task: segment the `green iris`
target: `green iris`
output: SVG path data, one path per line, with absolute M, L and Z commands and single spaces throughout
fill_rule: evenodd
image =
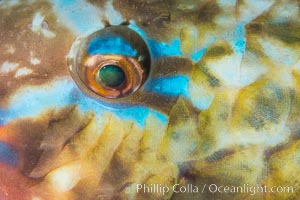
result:
M 99 77 L 104 84 L 110 87 L 116 87 L 122 84 L 125 80 L 125 74 L 123 70 L 119 67 L 115 65 L 107 65 L 103 67 L 99 70 Z

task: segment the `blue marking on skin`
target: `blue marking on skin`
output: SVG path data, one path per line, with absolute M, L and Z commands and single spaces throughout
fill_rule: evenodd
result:
M 168 123 L 168 117 L 165 115 L 161 113 L 154 111 L 152 111 L 152 114 L 156 117 L 165 125 Z
M 165 77 L 161 77 L 149 80 L 146 84 L 145 87 L 145 91 L 148 91 L 168 96 L 175 97 L 179 95 L 183 95 L 185 97 L 189 98 L 188 87 L 189 82 L 189 78 L 187 76 L 183 75 L 175 75 L 173 76 Z
M 90 98 L 88 98 L 77 88 L 73 90 L 77 97 L 74 103 L 79 105 L 80 110 L 84 112 L 91 110 L 95 112 L 98 117 L 101 118 L 101 115 L 106 112 L 110 112 L 114 114 L 121 119 L 128 120 L 132 120 L 136 122 L 139 126 L 144 127 L 147 118 L 150 113 L 151 113 L 158 117 L 162 122 L 163 123 L 167 123 L 167 117 L 163 114 L 149 108 L 145 106 L 137 106 L 127 105 L 127 106 L 123 104 L 118 106 L 119 105 L 113 105 L 109 103 L 105 102 L 101 102 L 101 100 Z
M 87 47 L 87 51 L 90 55 L 101 54 L 115 54 L 124 55 L 128 56 L 135 57 L 137 53 L 128 42 L 117 36 L 111 35 L 106 35 L 99 37 L 95 37 L 95 38 L 91 40 Z
M 12 147 L 8 145 L 1 141 L 0 142 L 0 162 L 5 163 L 5 164 L 13 166 L 16 165 L 17 161 L 18 161 L 17 154 L 13 149 Z
M 146 120 L 150 112 L 150 109 L 146 107 L 142 106 L 134 106 L 125 109 L 121 109 L 114 113 L 119 117 L 119 118 L 127 120 L 133 120 L 137 122 L 137 124 L 144 128 Z
M 0 126 L 5 124 L 4 120 L 4 116 L 6 113 L 4 109 L 0 109 Z
M 146 33 L 139 27 L 136 25 L 134 21 L 131 21 L 130 25 L 128 27 L 137 32 L 146 42 L 147 43 L 153 59 L 166 56 L 181 56 L 183 55 L 180 49 L 180 39 L 178 38 L 173 39 L 171 42 L 167 43 L 154 40 L 152 38 L 148 37 Z
M 235 43 L 235 45 L 238 51 L 242 53 L 246 52 L 245 51 L 245 49 L 246 43 L 244 39 L 240 39 L 242 40 L 237 40 Z
M 58 109 L 68 105 L 73 102 L 68 101 L 68 95 L 73 87 L 73 83 L 69 81 L 65 80 L 57 81 L 49 87 L 45 87 L 41 86 L 39 87 L 25 88 L 18 93 L 11 101 L 8 109 L 4 111 L 5 113 L 3 119 L 4 124 L 14 119 L 22 117 L 30 117 L 38 115 L 47 108 L 53 107 Z
M 138 125 L 143 127 L 147 118 L 150 113 L 153 114 L 160 119 L 163 123 L 167 123 L 167 116 L 145 106 L 137 106 L 121 107 L 118 109 L 113 109 L 114 105 L 109 108 L 109 103 L 88 97 L 79 90 L 72 80 L 66 79 L 61 79 L 51 84 L 43 86 L 43 85 L 26 89 L 18 92 L 16 97 L 12 99 L 11 103 L 8 109 L 3 110 L 3 116 L 1 120 L 3 124 L 18 118 L 33 117 L 40 115 L 41 113 L 54 108 L 59 109 L 69 105 L 78 105 L 83 112 L 90 110 L 94 111 L 99 119 L 104 112 L 110 112 L 115 114 L 122 119 L 129 119 L 135 121 Z M 161 77 L 147 81 L 147 85 L 146 90 L 168 96 L 175 97 L 179 95 L 182 95 L 189 98 L 188 87 L 189 77 L 182 75 L 175 75 L 177 76 Z M 169 43 L 167 43 L 156 41 L 150 38 L 138 27 L 133 24 L 128 26 L 139 33 L 146 42 L 153 58 L 157 58 L 167 56 L 182 56 L 182 53 L 180 49 L 180 40 L 176 38 Z M 114 37 L 113 41 L 107 41 L 106 45 L 110 50 L 105 50 L 108 53 L 120 53 L 120 48 L 125 48 L 126 50 L 123 49 L 122 54 L 133 56 L 136 52 L 130 45 L 123 41 L 118 41 L 119 46 L 118 50 L 115 50 L 116 41 Z M 103 40 L 98 38 L 91 42 L 88 48 L 89 53 L 94 54 L 104 52 L 104 48 L 97 45 Z M 55 0 L 56 6 L 61 5 L 59 1 Z
M 167 117 L 163 114 L 149 108 L 145 106 L 140 106 L 124 105 L 124 104 L 117 106 L 119 105 L 113 105 L 107 102 L 101 102 L 101 100 L 91 98 L 87 98 L 78 88 L 74 89 L 73 93 L 76 93 L 77 98 L 74 101 L 74 103 L 79 105 L 80 110 L 84 112 L 91 110 L 95 112 L 99 119 L 104 112 L 109 112 L 113 113 L 118 117 L 121 119 L 128 120 L 132 120 L 136 122 L 139 126 L 144 127 L 147 116 L 151 113 L 158 117 L 163 123 L 167 123 Z
M 2 110 L 3 114 L 3 119 L 2 123 L 5 124 L 11 121 L 19 118 L 30 117 L 34 117 L 39 115 L 43 112 L 47 111 L 47 109 L 60 109 L 66 106 L 71 105 L 78 105 L 81 111 L 85 112 L 89 110 L 94 111 L 97 117 L 100 118 L 104 112 L 110 112 L 114 114 L 121 119 L 126 119 L 135 121 L 139 126 L 144 127 L 147 116 L 151 113 L 158 117 L 164 123 L 166 123 L 167 119 L 166 115 L 160 113 L 145 106 L 131 106 L 127 107 L 123 105 L 123 106 L 118 109 L 114 109 L 114 104 L 110 107 L 105 107 L 100 100 L 87 97 L 73 82 L 69 80 L 64 79 L 62 80 L 58 80 L 46 87 L 42 85 L 38 87 L 32 86 L 32 88 L 25 89 L 18 92 L 16 96 L 11 100 L 10 106 L 6 109 Z M 106 103 L 106 106 L 111 105 L 108 103 Z
M 190 58 L 193 60 L 191 61 L 198 62 L 204 54 L 206 52 L 207 48 L 204 48 L 202 49 L 198 51 L 197 51 L 190 56 Z
M 148 42 L 151 54 L 154 59 L 156 58 L 168 56 L 173 56 L 171 57 L 177 56 L 181 56 L 183 55 L 180 49 L 180 42 L 179 38 L 176 38 L 169 43 L 159 42 L 152 39 L 148 39 L 147 42 Z
M 244 54 L 246 47 L 246 38 L 245 25 L 246 24 L 242 23 L 238 25 L 231 31 L 231 32 L 228 37 L 230 43 L 234 51 L 239 54 Z

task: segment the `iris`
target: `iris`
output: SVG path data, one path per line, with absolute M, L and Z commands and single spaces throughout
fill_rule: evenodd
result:
M 118 26 L 109 26 L 93 33 L 85 38 L 79 39 L 82 43 L 73 48 L 78 48 L 76 56 L 70 57 L 68 60 L 69 67 L 71 74 L 78 86 L 90 95 L 97 98 L 117 102 L 116 99 L 127 96 L 132 94 L 134 99 L 134 93 L 144 84 L 150 72 L 151 58 L 147 45 L 140 35 L 126 26 L 122 25 Z M 118 100 L 121 102 L 124 100 Z
M 112 87 L 116 87 L 122 84 L 125 80 L 125 74 L 123 70 L 119 67 L 115 65 L 107 65 L 103 67 L 99 70 L 99 77 L 103 83 L 107 86 Z

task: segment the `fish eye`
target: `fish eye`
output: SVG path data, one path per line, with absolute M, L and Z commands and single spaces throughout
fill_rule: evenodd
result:
M 110 65 L 105 65 L 100 69 L 99 70 L 99 77 L 102 83 L 104 83 L 106 86 L 111 87 L 113 88 L 118 86 L 125 82 L 125 77 L 126 77 L 124 72 L 119 66 L 112 64 L 108 64 Z
M 126 26 L 121 25 L 119 26 L 111 26 L 95 32 L 82 40 L 78 48 L 76 55 L 69 65 L 71 74 L 77 85 L 86 92 L 92 95 L 101 98 L 107 98 L 114 99 L 124 97 L 132 94 L 139 90 L 147 78 L 150 70 L 150 54 L 146 44 L 140 35 Z

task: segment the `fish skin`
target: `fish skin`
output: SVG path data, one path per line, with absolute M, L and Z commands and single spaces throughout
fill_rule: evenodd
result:
M 195 199 L 296 199 L 300 194 L 299 184 L 300 128 L 300 23 L 299 0 L 230 1 L 134 0 L 112 0 L 78 0 L 72 1 L 60 0 L 1 0 L 0 7 L 0 144 L 7 156 L 0 155 L 0 199 L 33 199 Z M 115 26 L 125 24 L 140 35 L 148 46 L 151 56 L 151 72 L 143 87 L 130 99 L 118 99 L 118 106 L 110 100 L 100 100 L 87 94 L 78 87 L 69 72 L 69 60 L 76 59 L 79 42 L 94 32 L 111 25 Z M 156 192 L 136 192 L 137 184 L 159 184 L 171 188 L 176 184 L 184 186 L 191 184 L 200 188 L 205 185 L 242 186 L 246 184 L 250 186 L 265 185 L 269 188 L 273 186 L 293 186 L 293 192 L 259 192 L 254 195 L 249 192 L 237 193 L 213 193 L 208 190 L 196 192 L 170 192 L 163 194 Z

